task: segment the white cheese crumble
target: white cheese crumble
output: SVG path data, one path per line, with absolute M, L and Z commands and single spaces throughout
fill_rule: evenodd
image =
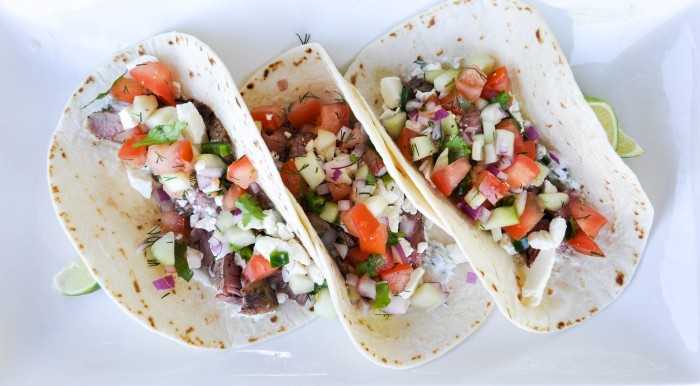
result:
M 153 183 L 150 171 L 147 169 L 127 169 L 127 175 L 131 186 L 145 198 L 150 199 L 152 193 Z

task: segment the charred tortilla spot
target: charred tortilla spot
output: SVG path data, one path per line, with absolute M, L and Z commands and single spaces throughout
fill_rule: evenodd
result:
M 276 323 L 277 319 L 278 319 L 277 316 L 273 316 L 270 318 L 270 322 L 275 323 Z
M 414 360 L 419 360 L 421 357 L 420 353 L 419 355 L 417 355 L 411 358 L 411 360 L 416 361 Z
M 84 245 L 82 243 L 78 245 L 80 250 L 84 249 Z
M 598 310 L 598 308 L 596 307 L 594 307 L 589 310 L 589 311 L 591 315 L 597 312 Z
M 444 50 L 442 49 L 436 53 L 436 56 L 442 56 L 444 54 Z
M 395 37 L 397 36 L 396 32 L 393 32 L 388 35 L 391 37 Z
M 492 289 L 493 287 L 494 291 L 498 292 L 498 290 L 495 284 L 492 284 Z
M 194 77 L 194 73 L 190 70 L 188 74 L 191 79 L 195 78 Z
M 145 53 L 145 48 L 144 50 L 143 46 L 140 46 L 138 50 L 139 55 L 144 55 Z
M 383 363 L 388 363 L 388 360 L 386 358 L 382 357 L 381 360 Z
M 148 319 L 149 323 L 153 329 L 154 328 L 156 327 L 156 326 L 153 318 L 149 316 Z
M 350 78 L 350 81 L 352 85 L 356 85 L 357 78 L 357 74 L 352 74 Z
M 541 33 L 539 28 L 538 28 L 535 33 L 537 39 L 540 44 L 544 43 L 543 42 L 542 38 L 541 37 Z
M 479 39 L 482 40 L 484 39 L 484 35 L 480 35 Z
M 547 290 L 547 294 L 551 296 L 554 292 L 553 289 L 549 288 Z
M 285 332 L 286 330 L 285 326 L 281 326 L 278 330 L 279 333 Z
M 437 354 L 439 351 L 439 349 L 437 348 L 432 351 L 433 354 Z
M 617 275 L 616 276 L 615 281 L 617 285 L 622 286 L 624 283 L 624 273 L 619 271 L 617 271 Z
M 55 193 L 59 193 L 59 188 L 57 186 L 53 185 L 52 186 L 52 192 Z
M 133 282 L 133 286 L 136 293 L 140 293 L 140 288 L 137 280 L 134 280 Z
M 269 69 L 265 69 L 263 73 L 263 79 L 267 79 L 267 78 L 269 74 Z
M 311 54 L 313 52 L 311 48 L 307 48 L 307 50 L 305 51 L 307 54 Z
M 254 85 L 255 84 L 251 83 L 247 85 L 246 84 L 246 88 L 250 90 L 254 89 Z
M 168 40 L 168 44 L 171 45 L 175 44 L 174 43 L 172 40 Z
M 214 65 L 216 62 L 214 58 L 210 57 L 208 59 L 211 65 Z

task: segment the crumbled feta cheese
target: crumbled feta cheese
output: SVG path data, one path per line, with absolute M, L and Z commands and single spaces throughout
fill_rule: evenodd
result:
M 122 125 L 125 130 L 131 129 L 139 125 L 139 120 L 132 114 L 132 110 L 130 106 L 127 106 L 119 112 L 120 121 Z
M 178 120 L 186 122 L 187 126 L 183 131 L 183 135 L 193 143 L 191 144 L 200 144 L 207 140 L 206 133 L 206 128 L 203 119 L 192 102 L 176 105 Z
M 324 281 L 325 279 L 319 268 L 314 264 L 312 264 L 307 267 L 308 272 L 308 276 L 314 281 L 314 283 L 321 285 Z
M 400 221 L 400 215 L 401 211 L 399 207 L 393 205 L 389 205 L 382 211 L 378 217 L 386 216 L 389 221 L 389 228 L 391 232 L 398 232 Z
M 404 200 L 404 201 L 401 206 L 401 209 L 405 212 L 411 214 L 415 214 L 417 213 L 417 209 L 412 203 L 410 200 Z
M 549 231 L 541 231 L 533 232 L 527 236 L 528 244 L 533 248 L 542 250 L 549 249 L 555 249 L 560 245 L 564 237 L 566 230 L 566 220 L 561 217 L 557 217 L 550 222 Z
M 425 241 L 417 244 L 417 251 L 418 253 L 422 253 L 426 251 L 428 248 L 428 242 L 426 242 Z
M 557 192 L 557 188 L 551 183 L 547 180 L 545 180 L 544 183 L 543 192 L 546 193 L 555 193 Z
M 401 247 L 406 257 L 410 256 L 414 251 L 414 247 L 413 249 L 411 245 L 405 238 L 398 238 L 398 243 Z M 419 245 L 420 247 L 420 242 Z
M 433 90 L 426 92 L 421 92 L 420 90 L 416 90 L 416 98 L 420 100 L 423 103 L 425 103 L 431 96 L 436 95 L 435 91 Z
M 200 228 L 209 231 L 214 231 L 216 228 L 216 218 L 207 216 L 205 217 L 200 219 L 195 223 L 194 228 Z
M 153 182 L 150 171 L 142 169 L 127 169 L 127 175 L 131 186 L 145 198 L 150 199 L 152 192 Z
M 277 298 L 279 304 L 284 304 L 286 301 L 288 297 L 285 293 L 278 293 L 276 294 Z
M 201 266 L 201 262 L 203 257 L 203 253 L 193 248 L 189 247 L 187 247 L 186 253 L 185 255 L 188 265 L 189 268 L 200 268 Z
M 522 302 L 524 305 L 534 307 L 540 304 L 546 284 L 551 274 L 556 255 L 555 249 L 541 250 L 534 262 L 530 266 L 523 284 L 522 291 Z
M 397 203 L 397 201 L 403 197 L 403 193 L 398 187 L 394 181 L 392 181 L 386 184 L 380 179 L 378 179 L 374 195 L 382 194 L 390 205 Z
M 516 98 L 512 95 L 511 104 L 508 109 L 509 112 L 512 117 L 519 123 L 521 127 L 525 127 L 523 119 L 520 111 L 520 107 L 518 102 Z
M 515 255 L 519 253 L 517 252 L 512 244 L 512 240 L 507 234 L 503 234 L 503 235 L 500 241 L 498 242 L 501 247 L 510 255 Z

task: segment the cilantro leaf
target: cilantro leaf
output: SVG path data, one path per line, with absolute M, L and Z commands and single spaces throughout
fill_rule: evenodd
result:
M 243 214 L 243 218 L 242 222 L 243 226 L 247 226 L 250 222 L 253 217 L 261 221 L 264 217 L 264 214 L 258 203 L 256 199 L 252 197 L 249 193 L 245 193 L 238 198 L 235 203 L 235 207 L 241 210 Z
M 275 250 L 270 255 L 270 263 L 272 268 L 282 267 L 283 266 L 289 263 L 289 254 L 287 251 L 283 251 Z
M 230 244 L 231 249 L 235 252 L 239 253 L 241 255 L 242 259 L 246 261 L 246 262 L 250 261 L 251 256 L 252 257 L 253 253 L 252 249 L 248 246 L 240 248 L 232 244 Z
M 175 142 L 178 138 L 181 131 L 187 127 L 187 122 L 179 121 L 171 125 L 159 125 L 151 129 L 148 133 L 148 137 L 145 139 L 134 144 L 133 147 L 147 146 Z
M 504 90 L 499 93 L 496 97 L 490 99 L 489 101 L 492 103 L 499 103 L 501 107 L 504 111 L 508 111 L 508 104 L 510 103 L 511 99 L 511 98 L 508 94 L 508 92 Z
M 398 245 L 398 239 L 406 237 L 406 234 L 402 232 L 389 232 L 387 243 L 386 245 L 389 246 L 394 246 Z
M 379 309 L 387 307 L 391 302 L 389 295 L 390 291 L 387 281 L 376 282 L 375 288 L 376 286 L 376 295 L 374 300 L 372 304 L 372 308 L 379 308 Z
M 460 96 L 457 99 L 460 106 L 466 114 L 471 109 L 472 105 L 472 103 L 465 98 Z
M 368 185 L 375 186 L 377 182 L 377 179 L 375 175 L 369 169 L 366 179 L 366 184 Z
M 359 162 L 360 158 L 356 155 L 354 154 L 350 154 L 349 157 L 351 163 L 355 163 Z
M 372 278 L 376 277 L 377 273 L 377 269 L 385 264 L 385 263 L 381 256 L 377 254 L 371 254 L 366 261 L 358 263 L 356 267 L 356 275 L 361 276 L 367 274 Z
M 185 254 L 187 247 L 183 244 L 176 242 L 174 247 L 175 255 L 175 260 L 174 267 L 178 275 L 188 282 L 190 281 L 194 274 L 189 268 L 188 262 L 185 257 Z
M 328 288 L 327 281 L 323 280 L 325 281 L 320 285 L 316 283 L 314 283 L 314 288 L 310 295 L 314 295 L 324 288 Z
M 457 135 L 453 135 L 443 142 L 443 149 L 448 149 L 449 151 L 448 155 L 449 163 L 453 162 L 460 158 L 466 157 L 470 154 L 470 150 L 467 143 L 464 139 Z

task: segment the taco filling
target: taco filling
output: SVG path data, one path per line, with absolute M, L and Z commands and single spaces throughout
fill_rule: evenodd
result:
M 391 177 L 360 123 L 353 116 L 347 103 L 341 99 L 333 103 L 324 104 L 314 95 L 307 93 L 286 109 L 278 105 L 261 106 L 251 110 L 251 114 L 262 130 L 262 136 L 278 166 L 284 184 L 301 205 L 330 255 L 334 258 L 345 278 L 351 302 L 366 316 L 370 313 L 405 314 L 410 304 L 417 308 L 429 309 L 444 303 L 448 295 L 447 282 L 455 265 L 466 261 L 456 245 L 446 245 L 430 239 L 428 230 L 434 225 L 414 207 Z
M 415 165 L 436 190 L 447 197 L 481 229 L 490 232 L 494 240 L 510 255 L 519 255 L 529 269 L 526 278 L 521 283 L 523 304 L 538 306 L 552 269 L 556 253 L 569 249 L 588 256 L 605 257 L 594 240 L 608 220 L 585 202 L 580 192 L 580 185 L 569 177 L 567 167 L 539 141 L 539 133 L 532 123 L 524 118 L 517 100 L 511 91 L 507 67 L 494 68 L 495 59 L 486 55 L 477 55 L 464 67 L 459 59 L 451 63 L 430 63 L 419 60 L 414 63 L 415 69 L 407 78 L 387 77 L 382 79 L 379 85 L 384 102 L 381 120 L 389 135 L 393 138 L 404 157 Z
M 106 109 L 89 114 L 87 127 L 95 136 L 122 144 L 117 155 L 126 166 L 130 185 L 146 198 L 156 200 L 161 210 L 161 223 L 152 229 L 137 250 L 144 255 L 144 269 L 161 269 L 165 275 L 152 283 L 155 291 L 174 290 L 176 277 L 189 282 L 195 275 L 216 287 L 218 299 L 236 306 L 234 314 L 259 315 L 275 311 L 281 302 L 292 301 L 304 306 L 324 284 L 323 275 L 257 183 L 258 174 L 247 155 L 236 160 L 227 131 L 209 107 L 195 100 L 188 100 L 180 94 L 179 84 L 172 76 L 169 66 L 152 56 L 142 56 L 127 65 L 124 74 L 115 81 L 109 91 L 99 95 L 98 100 L 108 95 L 113 99 Z

